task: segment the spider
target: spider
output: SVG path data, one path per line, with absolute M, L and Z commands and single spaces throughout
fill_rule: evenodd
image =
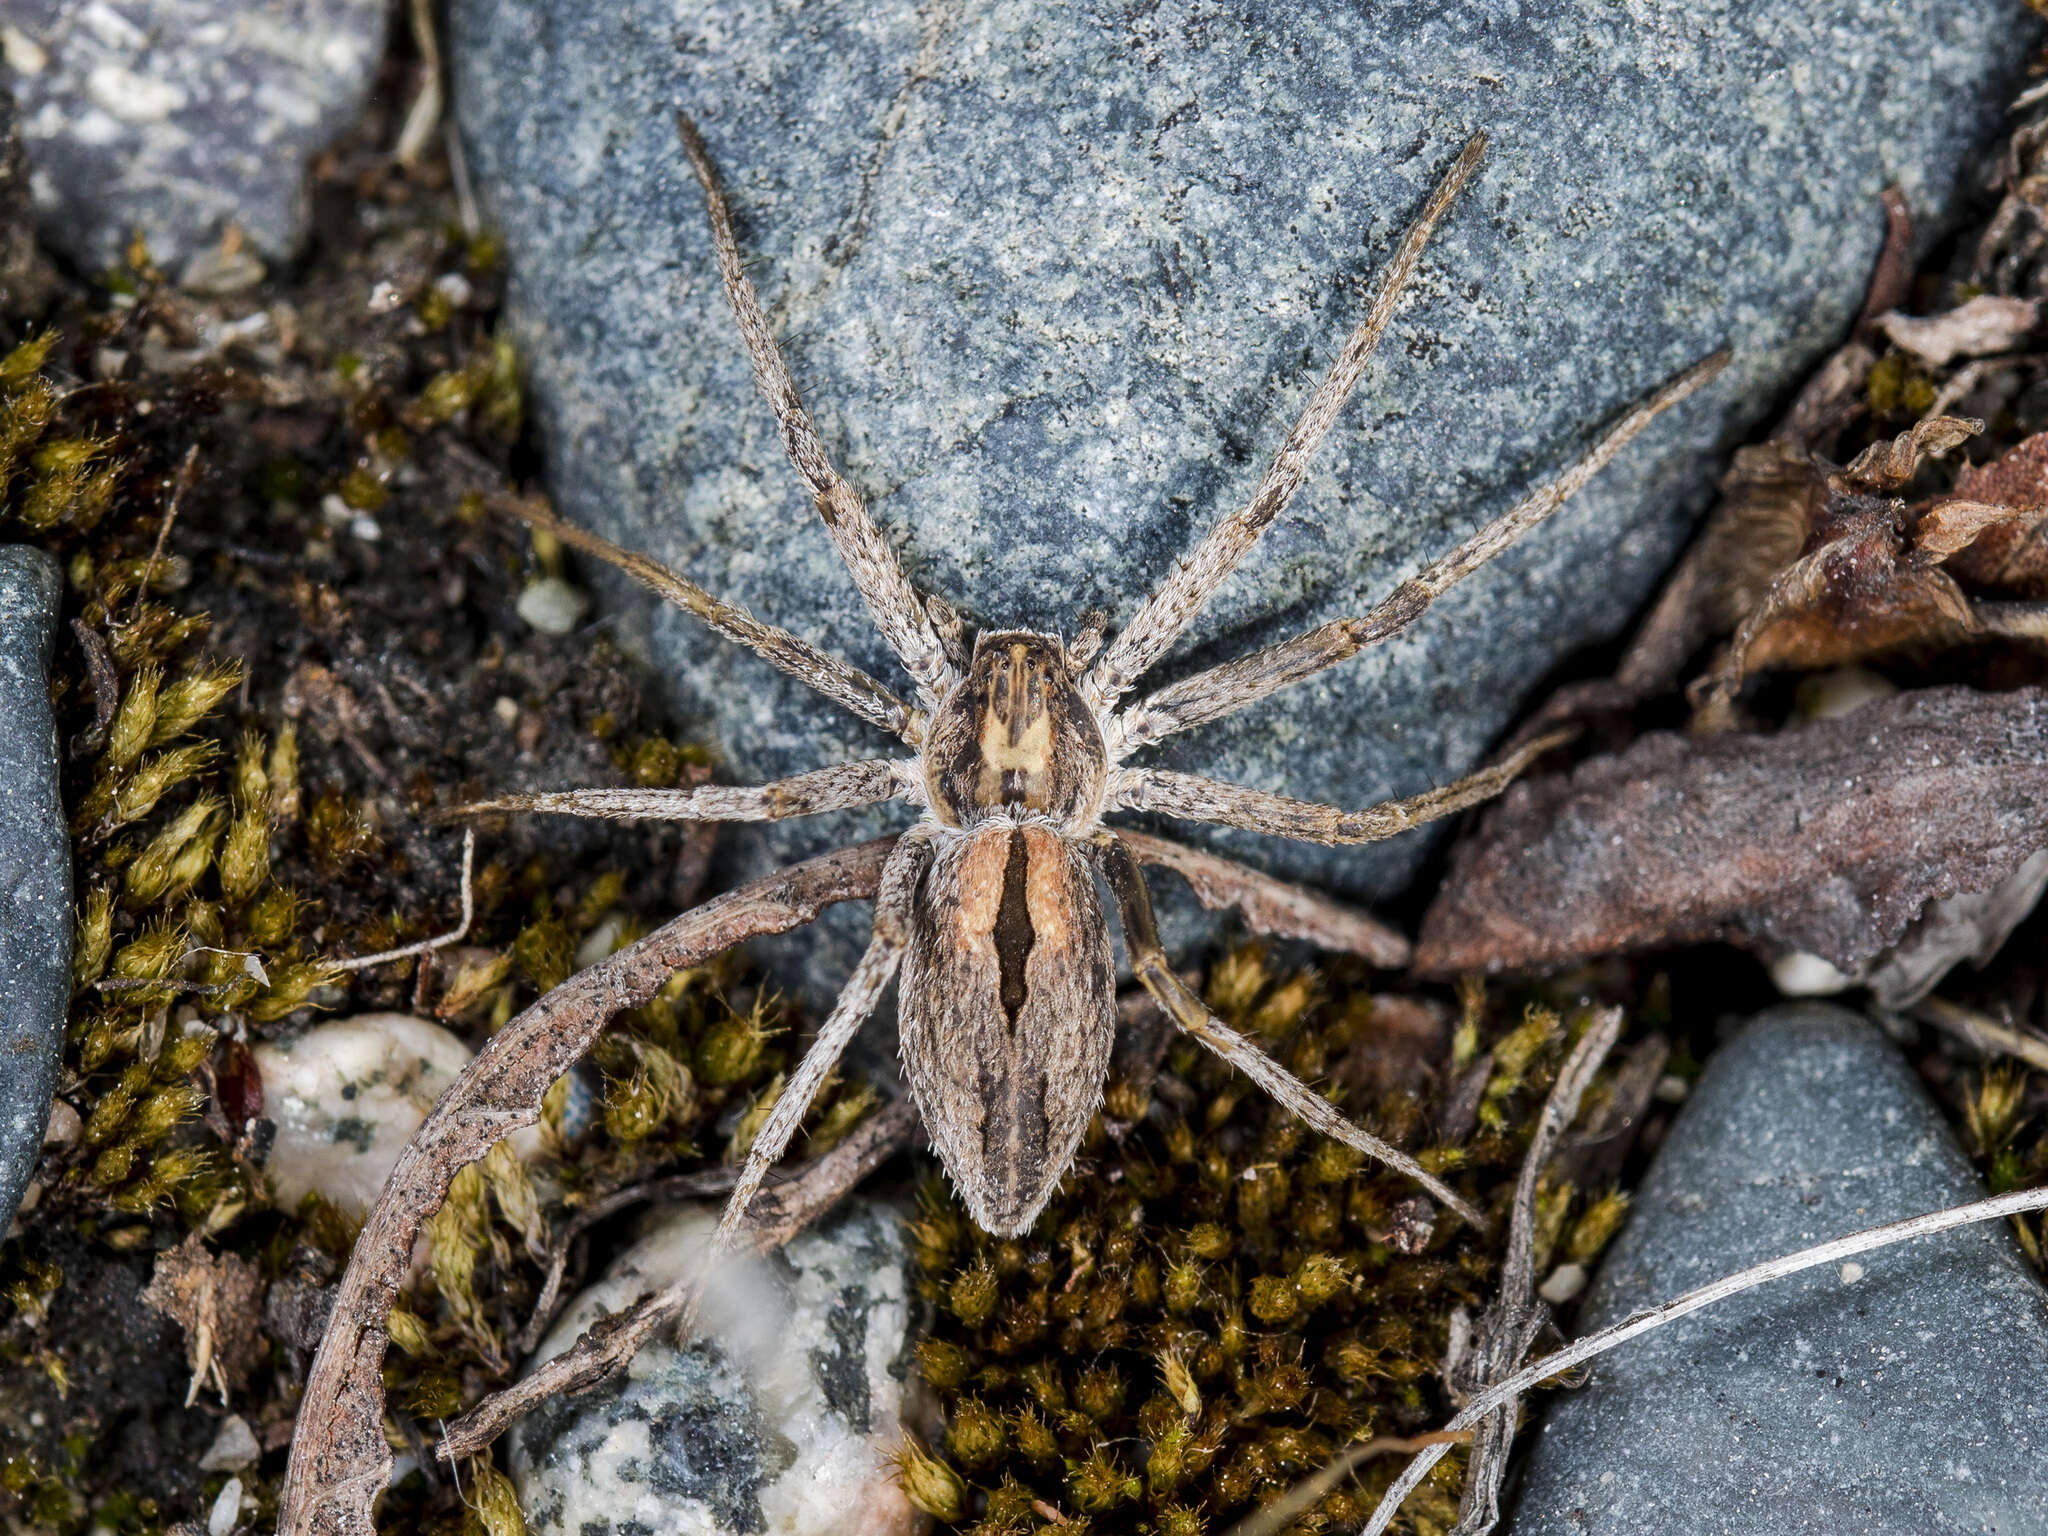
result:
M 1218 523 L 1112 639 L 1094 614 L 1072 639 L 1030 628 L 982 629 L 971 640 L 953 606 L 912 586 L 858 493 L 836 470 L 785 363 L 744 265 L 722 186 L 695 122 L 679 112 L 677 129 L 704 194 L 725 294 L 786 448 L 876 625 L 913 683 L 914 703 L 859 668 L 710 594 L 675 572 L 528 505 L 520 514 L 622 570 L 860 718 L 903 740 L 909 755 L 833 765 L 763 785 L 664 790 L 579 790 L 499 798 L 467 809 L 553 812 L 621 819 L 771 820 L 902 800 L 921 812 L 890 851 L 875 900 L 872 937 L 839 998 L 754 1139 L 712 1247 L 725 1247 L 843 1051 L 900 970 L 898 1020 L 907 1084 L 936 1150 L 974 1221 L 997 1236 L 1029 1230 L 1063 1177 L 1104 1091 L 1118 1016 L 1109 929 L 1095 877 L 1113 894 L 1133 974 L 1173 1022 L 1316 1130 L 1402 1172 L 1476 1227 L 1487 1223 L 1470 1203 L 1404 1153 L 1369 1133 L 1210 1012 L 1162 953 L 1142 863 L 1171 865 L 1193 851 L 1116 830 L 1104 817 L 1131 810 L 1332 845 L 1372 842 L 1488 800 L 1561 737 L 1546 735 L 1473 775 L 1417 796 L 1351 812 L 1186 773 L 1126 764 L 1165 736 L 1224 717 L 1401 631 L 1443 594 L 1547 518 L 1658 414 L 1697 390 L 1727 363 L 1725 352 L 1698 363 L 1628 411 L 1566 472 L 1410 578 L 1365 614 L 1332 622 L 1123 703 L 1290 502 L 1365 367 L 1433 230 L 1483 156 L 1483 133 L 1466 145 L 1406 232 L 1379 290 L 1243 508 Z M 1240 906 L 1277 889 L 1270 876 L 1202 854 L 1213 887 Z

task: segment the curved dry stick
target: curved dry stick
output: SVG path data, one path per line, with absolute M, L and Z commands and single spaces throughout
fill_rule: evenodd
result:
M 394 1465 L 383 1433 L 385 1329 L 422 1223 L 442 1203 L 456 1170 L 481 1157 L 502 1137 L 537 1120 L 545 1090 L 589 1047 L 613 1014 L 649 1000 L 674 971 L 695 965 L 749 937 L 783 932 L 813 921 L 824 908 L 840 901 L 872 897 L 895 837 L 885 837 L 807 861 L 708 901 L 545 994 L 489 1042 L 444 1094 L 403 1151 L 357 1240 L 301 1403 L 279 1511 L 278 1536 L 377 1536 L 372 1507 Z

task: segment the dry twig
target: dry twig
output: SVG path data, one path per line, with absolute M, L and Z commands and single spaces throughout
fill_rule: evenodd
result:
M 1446 1433 L 1474 1428 L 1492 1413 L 1537 1386 L 1636 1337 L 1774 1280 L 1923 1236 L 1934 1235 L 1983 1221 L 1996 1220 L 2048 1207 L 2048 1188 L 2013 1192 L 1888 1223 L 1754 1265 L 1633 1315 L 1531 1363 L 1478 1395 L 1445 1425 Z M 1360 1536 L 1377 1536 L 1386 1530 L 1407 1497 L 1451 1447 L 1449 1442 L 1431 1445 L 1418 1454 L 1384 1496 Z
M 1495 1301 L 1483 1314 L 1462 1356 L 1446 1362 L 1446 1379 L 1454 1397 L 1469 1400 L 1514 1370 L 1551 1320 L 1549 1309 L 1536 1293 L 1534 1234 L 1538 1182 L 1562 1135 L 1576 1117 L 1583 1096 L 1620 1035 L 1624 1019 L 1622 1009 L 1612 1007 L 1597 1014 L 1562 1069 L 1546 1101 L 1520 1173 L 1513 1204 L 1507 1252 Z M 1520 1410 L 1519 1400 L 1511 1397 L 1473 1426 L 1473 1447 L 1454 1536 L 1485 1536 L 1499 1521 L 1498 1494 L 1506 1474 Z
M 383 1432 L 385 1327 L 422 1223 L 443 1202 L 453 1175 L 511 1132 L 536 1121 L 545 1090 L 589 1047 L 612 1015 L 650 999 L 673 972 L 700 963 L 750 937 L 783 932 L 811 921 L 832 903 L 872 897 L 894 838 L 882 838 L 804 862 L 713 899 L 548 992 L 494 1037 L 443 1095 L 396 1164 L 363 1228 L 335 1297 L 332 1315 L 306 1386 L 279 1508 L 279 1536 L 374 1536 L 373 1502 L 389 1480 L 393 1460 Z

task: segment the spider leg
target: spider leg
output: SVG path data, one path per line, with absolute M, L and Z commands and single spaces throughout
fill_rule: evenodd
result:
M 1164 654 L 1304 484 L 1309 458 L 1333 426 L 1389 322 L 1393 309 L 1433 230 L 1474 170 L 1486 146 L 1484 133 L 1473 135 L 1406 232 L 1367 314 L 1349 338 L 1274 457 L 1248 504 L 1212 529 L 1194 553 L 1153 593 L 1132 621 L 1106 649 L 1083 682 L 1083 693 L 1099 711 L 1113 704 Z
M 1355 1125 L 1329 1103 L 1255 1045 L 1216 1018 L 1170 967 L 1159 941 L 1150 899 L 1137 859 L 1114 832 L 1097 832 L 1091 843 L 1094 856 L 1117 899 L 1133 974 L 1179 1027 L 1253 1081 L 1273 1099 L 1318 1132 L 1351 1147 L 1417 1181 L 1438 1200 L 1482 1231 L 1488 1224 L 1476 1208 L 1406 1154 Z
M 1325 949 L 1354 954 L 1383 969 L 1406 968 L 1412 957 L 1412 947 L 1404 935 L 1356 909 L 1215 854 L 1142 833 L 1119 829 L 1118 836 L 1142 866 L 1166 868 L 1183 877 L 1202 906 L 1212 909 L 1236 908 L 1250 929 L 1273 937 L 1305 940 Z
M 1176 682 L 1139 701 L 1111 722 L 1112 752 L 1121 757 L 1170 734 L 1228 715 L 1390 637 L 1422 615 L 1435 599 L 1497 556 L 1559 509 L 1660 413 L 1686 398 L 1722 371 L 1730 357 L 1724 349 L 1697 363 L 1634 406 L 1567 470 L 1396 588 L 1387 598 L 1360 617 L 1336 620 L 1301 635 Z
M 677 124 L 682 143 L 704 191 L 723 284 L 751 360 L 758 391 L 776 417 L 789 458 L 814 497 L 819 514 L 883 635 L 911 675 L 927 708 L 934 706 L 956 677 L 933 620 L 856 491 L 836 470 L 786 365 L 743 263 L 727 203 L 701 134 L 692 119 L 678 111 Z
M 1534 761 L 1575 734 L 1574 727 L 1547 733 L 1522 746 L 1501 761 L 1444 786 L 1407 799 L 1388 801 L 1353 812 L 1190 774 L 1158 769 L 1114 770 L 1109 786 L 1110 808 L 1151 811 L 1182 819 L 1328 845 L 1355 844 L 1379 841 L 1487 801 L 1500 793 Z
M 742 607 L 714 597 L 702 587 L 644 554 L 630 551 L 562 519 L 537 503 L 502 496 L 492 502 L 532 525 L 547 530 L 569 546 L 606 561 L 683 610 L 692 613 L 719 635 L 748 649 L 858 717 L 916 746 L 922 740 L 923 716 L 873 676 L 781 628 L 763 622 Z
M 595 789 L 508 795 L 455 808 L 449 816 L 501 811 L 553 813 L 627 821 L 646 819 L 685 821 L 771 821 L 874 804 L 919 793 L 914 759 L 875 759 L 835 765 L 764 784 L 743 786 L 708 784 L 691 789 Z
M 909 942 L 914 892 L 929 859 L 929 838 L 914 830 L 900 840 L 884 868 L 875 901 L 873 930 L 870 942 L 826 1020 L 756 1136 L 722 1216 L 706 1262 L 713 1262 L 733 1245 L 766 1174 L 785 1151 L 817 1093 L 863 1022 L 870 1016 L 899 965 Z

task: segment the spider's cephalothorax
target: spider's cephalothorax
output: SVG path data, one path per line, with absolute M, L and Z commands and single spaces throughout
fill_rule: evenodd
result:
M 1026 631 L 984 632 L 978 638 L 965 676 L 940 703 L 928 726 L 922 754 L 926 789 L 933 816 L 945 826 L 971 827 L 990 819 L 1044 818 L 1071 832 L 1091 827 L 1100 807 L 1109 764 L 1102 735 L 1072 673 L 1067 647 L 1056 637 Z
M 1484 1220 L 1453 1188 L 1357 1125 L 1212 1014 L 1167 962 L 1158 942 L 1141 864 L 1167 865 L 1186 875 L 1206 904 L 1240 906 L 1249 921 L 1275 934 L 1357 946 L 1369 920 L 1239 865 L 1116 828 L 1103 818 L 1132 810 L 1330 844 L 1370 842 L 1488 799 L 1559 737 L 1541 737 L 1490 768 L 1437 790 L 1353 812 L 1126 761 L 1163 737 L 1218 719 L 1339 662 L 1411 624 L 1441 594 L 1546 518 L 1653 417 L 1719 372 L 1726 355 L 1707 359 L 1632 409 L 1563 475 L 1404 581 L 1380 605 L 1123 702 L 1289 503 L 1374 349 L 1432 228 L 1478 163 L 1484 137 L 1469 143 L 1401 242 L 1386 281 L 1243 508 L 1220 522 L 1105 645 L 1094 624 L 1074 646 L 1033 630 L 988 631 L 965 653 L 954 609 L 916 591 L 854 488 L 836 470 L 781 355 L 746 270 L 708 152 L 690 121 L 678 125 L 707 199 L 720 272 L 763 397 L 778 418 L 787 449 L 877 626 L 914 684 L 914 697 L 697 587 L 684 577 L 526 506 L 568 543 L 618 564 L 710 625 L 909 746 L 912 755 L 836 765 L 760 787 L 588 791 L 509 797 L 490 805 L 625 817 L 767 820 L 903 799 L 923 812 L 898 840 L 879 879 L 871 944 L 756 1137 L 719 1231 L 728 1240 L 847 1043 L 901 968 L 899 1015 L 907 1078 L 935 1145 L 975 1219 L 998 1234 L 1024 1231 L 1048 1202 L 1101 1098 L 1118 1016 L 1107 919 L 1097 877 L 1113 892 L 1132 970 L 1173 1023 L 1235 1065 L 1309 1125 L 1403 1171 L 1468 1220 Z M 1378 961 L 1405 949 L 1400 937 L 1375 928 Z

